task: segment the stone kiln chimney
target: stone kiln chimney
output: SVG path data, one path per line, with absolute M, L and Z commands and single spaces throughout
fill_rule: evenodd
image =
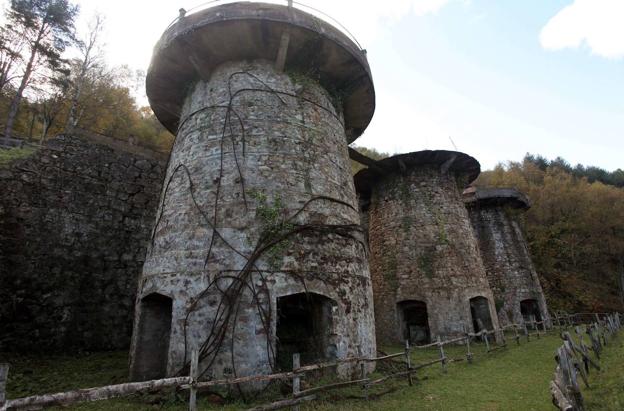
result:
M 138 290 L 131 356 L 131 376 L 137 380 L 174 375 L 188 366 L 191 350 L 200 350 L 200 373 L 206 378 L 242 376 L 289 368 L 293 352 L 301 353 L 302 363 L 357 355 L 370 356 L 376 354 L 371 284 L 364 238 L 359 222 L 358 209 L 346 146 L 362 133 L 373 116 L 375 101 L 372 79 L 365 53 L 350 38 L 327 23 L 294 7 L 247 2 L 222 5 L 194 13 L 181 12 L 178 21 L 167 29 L 156 46 L 147 77 L 147 94 L 156 117 L 176 136 L 167 171 L 157 219 Z
M 493 298 L 467 211 L 462 201 L 461 193 L 464 187 L 478 176 L 481 167 L 475 159 L 463 153 L 448 151 L 422 151 L 398 155 L 378 161 L 375 167 L 360 171 L 354 178 L 361 204 L 367 204 L 371 256 L 370 265 L 373 283 L 378 341 L 386 343 L 398 342 L 408 339 L 417 344 L 424 344 L 438 337 L 450 338 L 470 332 L 498 326 Z

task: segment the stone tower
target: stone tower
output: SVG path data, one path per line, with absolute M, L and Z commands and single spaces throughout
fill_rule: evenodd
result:
M 366 249 L 346 146 L 361 134 L 373 116 L 375 95 L 366 54 L 350 38 L 327 23 L 294 7 L 247 2 L 222 5 L 181 17 L 167 29 L 156 46 L 147 77 L 147 95 L 158 119 L 176 136 L 166 174 L 158 215 L 138 290 L 131 356 L 131 376 L 139 380 L 175 374 L 188 366 L 192 349 L 200 353 L 200 372 L 203 378 L 234 377 L 290 368 L 293 352 L 301 353 L 302 363 L 350 356 L 375 354 L 373 303 Z
M 475 159 L 463 153 L 448 151 L 421 151 L 391 157 L 378 161 L 375 167 L 362 170 L 354 178 L 360 201 L 360 206 L 368 211 L 371 274 L 373 281 L 377 340 L 386 343 L 408 339 L 417 344 L 425 343 L 439 336 L 444 338 L 456 336 L 466 331 L 489 329 L 498 325 L 493 298 L 467 211 L 462 201 L 461 193 L 464 187 L 478 176 L 481 167 Z
M 532 317 L 537 321 L 550 320 L 545 299 L 538 276 L 531 260 L 529 250 L 522 231 L 518 223 L 519 214 L 525 212 L 530 206 L 529 200 L 520 192 L 511 188 L 470 188 L 465 191 L 464 197 L 479 244 L 490 285 L 495 296 L 499 321 L 503 326 L 512 322 L 519 323 Z

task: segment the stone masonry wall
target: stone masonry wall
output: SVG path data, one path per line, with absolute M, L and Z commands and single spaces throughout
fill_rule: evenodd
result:
M 167 362 L 168 374 L 174 374 L 190 360 L 190 351 L 199 347 L 202 373 L 216 377 L 270 372 L 274 366 L 276 346 L 277 298 L 297 293 L 315 293 L 332 300 L 331 329 L 327 330 L 329 343 L 327 356 L 375 355 L 372 295 L 366 248 L 359 220 L 342 116 L 334 108 L 331 96 L 314 81 L 302 75 L 276 72 L 271 61 L 228 62 L 214 70 L 209 81 L 201 81 L 190 90 L 180 121 L 180 127 L 166 176 L 154 241 L 143 269 L 140 298 L 159 293 L 174 300 Z M 142 334 L 143 317 L 138 299 L 132 350 L 132 375 L 141 379 L 159 367 L 145 364 L 141 353 L 150 337 Z M 294 229 L 299 231 L 278 244 L 259 251 L 257 244 Z
M 548 320 L 548 312 L 545 299 L 538 276 L 533 265 L 522 230 L 518 223 L 519 215 L 523 210 L 515 209 L 501 205 L 481 206 L 477 203 L 468 207 L 472 223 L 476 234 L 489 281 L 495 297 L 497 310 L 500 323 L 505 326 L 511 322 L 522 323 L 522 317 L 520 309 L 520 301 L 527 299 L 537 300 L 543 320 Z
M 163 156 L 138 154 L 141 150 L 129 147 L 129 151 L 103 144 L 82 137 L 58 136 L 31 156 L 0 169 L 0 345 L 0 351 L 103 349 L 127 347 L 130 340 L 136 280 L 141 269 L 153 221 L 164 170 Z
M 426 303 L 431 337 L 449 337 L 473 329 L 469 299 L 480 295 L 488 299 L 492 319 L 496 325 L 493 299 L 467 211 L 464 207 L 454 174 L 442 174 L 437 167 L 424 166 L 410 168 L 404 175 L 389 174 L 374 184 L 369 212 L 369 237 L 371 253 L 370 264 L 373 281 L 377 339 L 384 342 L 397 342 L 402 340 L 397 303 L 407 300 L 418 300 Z

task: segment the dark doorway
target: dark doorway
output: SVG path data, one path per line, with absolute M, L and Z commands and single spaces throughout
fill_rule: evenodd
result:
M 330 342 L 330 336 L 332 332 L 332 308 L 335 304 L 332 300 L 319 294 L 309 293 L 300 293 L 277 298 L 277 324 L 276 329 L 277 343 L 276 364 L 278 369 L 283 370 L 292 369 L 292 356 L 296 353 L 300 354 L 301 364 L 312 363 L 322 359 L 335 358 L 335 347 Z
M 479 332 L 482 330 L 493 330 L 493 326 L 489 308 L 489 302 L 486 297 L 479 296 L 470 299 L 470 307 L 474 330 L 475 333 Z
M 132 374 L 133 380 L 149 380 L 162 378 L 166 376 L 169 345 L 172 317 L 172 299 L 163 295 L 154 293 L 143 298 L 140 303 L 140 315 L 138 327 L 138 337 L 136 343 Z
M 536 299 L 528 299 L 520 301 L 520 306 L 521 314 L 525 322 L 529 322 L 534 320 L 538 322 L 542 321 L 538 303 Z
M 427 307 L 425 302 L 413 300 L 407 300 L 398 303 L 397 305 L 400 321 L 401 333 L 404 340 L 409 340 L 411 343 L 419 345 L 430 343 L 430 331 L 428 321 Z

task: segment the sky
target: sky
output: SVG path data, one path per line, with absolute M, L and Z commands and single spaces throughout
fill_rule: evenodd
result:
M 624 166 L 624 0 L 395 0 L 373 1 L 351 0 L 304 0 L 308 4 L 329 14 L 349 29 L 367 51 L 376 89 L 376 111 L 370 126 L 354 144 L 393 154 L 428 149 L 446 149 L 462 151 L 475 157 L 486 170 L 500 162 L 521 160 L 527 152 L 551 158 L 561 156 L 573 164 L 596 165 L 611 171 Z M 185 0 L 79 0 L 81 14 L 78 26 L 82 31 L 95 11 L 105 15 L 107 59 L 111 65 L 126 64 L 133 68 L 147 70 L 154 44 L 182 7 L 189 10 L 201 3 Z

